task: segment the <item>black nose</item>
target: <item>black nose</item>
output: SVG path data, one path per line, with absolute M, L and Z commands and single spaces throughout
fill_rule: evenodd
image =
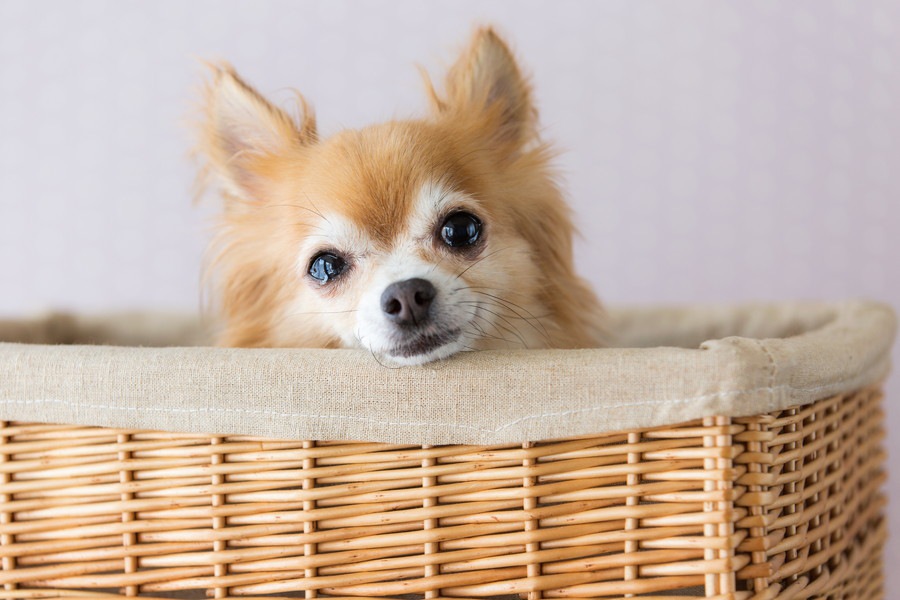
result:
M 431 282 L 420 278 L 415 278 L 392 283 L 384 291 L 381 297 L 381 307 L 387 319 L 401 326 L 419 326 L 427 321 L 431 304 L 436 295 L 437 291 Z

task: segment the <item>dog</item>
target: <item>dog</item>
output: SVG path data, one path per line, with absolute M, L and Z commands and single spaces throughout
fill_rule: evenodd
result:
M 221 345 L 240 347 L 362 348 L 396 365 L 423 364 L 467 350 L 534 348 L 584 348 L 602 346 L 605 335 L 602 307 L 588 284 L 576 274 L 573 264 L 573 222 L 551 166 L 552 148 L 541 140 L 531 87 L 506 43 L 491 27 L 479 28 L 447 74 L 440 91 L 424 76 L 431 111 L 424 118 L 390 121 L 321 138 L 312 109 L 298 93 L 296 116 L 272 104 L 226 64 L 212 65 L 213 75 L 205 90 L 199 129 L 199 152 L 205 159 L 205 172 L 216 179 L 225 202 L 211 248 L 212 291 L 222 322 Z

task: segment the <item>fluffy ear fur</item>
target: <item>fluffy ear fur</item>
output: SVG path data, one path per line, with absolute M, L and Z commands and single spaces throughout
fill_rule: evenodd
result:
M 468 46 L 450 69 L 445 80 L 445 98 L 440 98 L 429 82 L 428 89 L 433 107 L 439 115 L 455 120 L 476 117 L 478 124 L 494 143 L 503 143 L 518 147 L 536 137 L 536 112 L 532 103 L 530 85 L 523 76 L 508 46 L 490 27 L 477 29 Z
M 270 344 L 270 327 L 285 293 L 278 282 L 290 280 L 292 273 L 291 251 L 284 248 L 279 232 L 284 232 L 290 220 L 276 210 L 259 210 L 260 204 L 270 200 L 281 163 L 306 150 L 317 141 L 315 118 L 298 94 L 299 119 L 293 118 L 285 111 L 273 105 L 239 77 L 229 64 L 212 65 L 213 79 L 206 87 L 203 102 L 203 117 L 199 123 L 197 151 L 206 159 L 205 175 L 214 177 L 220 185 L 225 204 L 210 251 L 206 272 L 206 285 L 212 287 L 228 326 L 220 342 L 230 346 L 256 346 Z
M 572 243 L 574 229 L 569 210 L 557 185 L 557 176 L 550 166 L 553 150 L 539 139 L 536 109 L 533 105 L 531 87 L 521 72 L 509 48 L 490 27 L 477 29 L 471 41 L 446 76 L 444 97 L 440 97 L 426 78 L 426 85 L 435 113 L 449 130 L 459 133 L 475 145 L 476 152 L 465 155 L 472 161 L 474 155 L 488 156 L 493 172 L 481 181 L 491 183 L 491 188 L 478 191 L 489 196 L 508 199 L 501 203 L 509 208 L 506 218 L 536 251 L 533 257 L 543 275 L 541 300 L 554 316 L 550 332 L 554 347 L 570 348 L 593 347 L 604 337 L 602 311 L 592 290 L 574 271 Z
M 294 148 L 316 142 L 317 135 L 314 115 L 302 97 L 298 95 L 299 119 L 295 121 L 287 112 L 274 106 L 255 90 L 241 79 L 229 64 L 212 65 L 214 76 L 206 90 L 204 106 L 204 119 L 200 129 L 199 151 L 207 157 L 209 169 L 218 176 L 227 195 L 249 201 L 257 200 L 262 191 L 262 167 L 267 157 L 280 155 Z

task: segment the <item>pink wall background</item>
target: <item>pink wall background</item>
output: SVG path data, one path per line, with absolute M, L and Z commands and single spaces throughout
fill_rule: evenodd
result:
M 285 101 L 295 86 L 315 104 L 324 133 L 425 109 L 415 62 L 436 72 L 451 61 L 475 22 L 492 22 L 507 34 L 535 79 L 545 132 L 566 152 L 559 158 L 583 235 L 577 246 L 578 263 L 608 303 L 725 302 L 750 300 L 875 298 L 900 307 L 900 280 L 897 276 L 900 221 L 900 4 L 892 1 L 699 2 L 453 1 L 193 1 L 0 1 L 0 314 L 22 314 L 50 307 L 92 310 L 138 307 L 197 308 L 198 275 L 208 209 L 191 206 L 187 122 L 202 72 L 196 58 L 227 58 L 261 90 Z M 900 387 L 896 375 L 888 383 L 893 535 L 885 564 L 900 565 Z M 900 572 L 888 569 L 889 589 L 900 588 Z

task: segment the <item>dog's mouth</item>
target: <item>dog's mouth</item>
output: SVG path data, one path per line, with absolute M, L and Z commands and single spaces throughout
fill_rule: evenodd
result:
M 456 341 L 459 337 L 461 333 L 461 329 L 453 329 L 444 331 L 434 332 L 416 335 L 412 339 L 404 341 L 388 349 L 386 352 L 389 356 L 397 358 L 410 358 L 423 357 L 446 345 Z

